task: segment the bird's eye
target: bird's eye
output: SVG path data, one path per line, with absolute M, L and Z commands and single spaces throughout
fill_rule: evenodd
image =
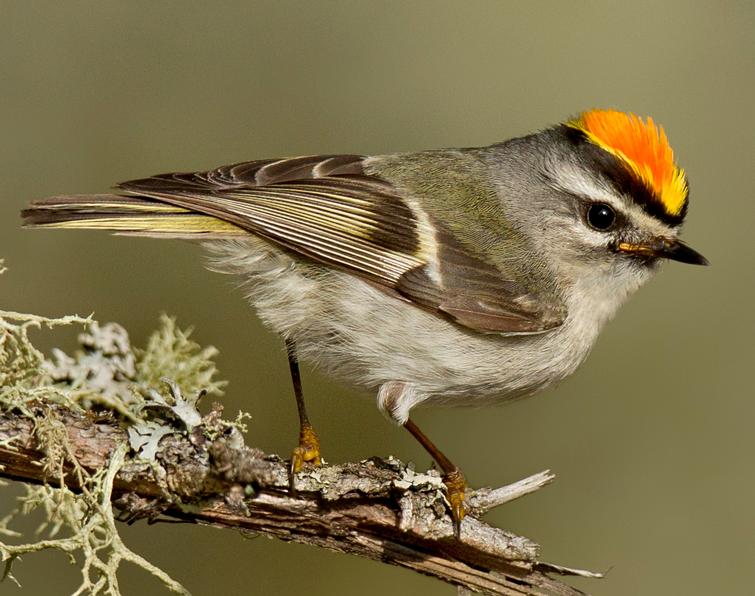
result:
M 601 203 L 594 203 L 587 209 L 586 217 L 588 224 L 593 228 L 600 231 L 605 231 L 611 228 L 616 219 L 616 214 L 613 208 L 608 205 Z

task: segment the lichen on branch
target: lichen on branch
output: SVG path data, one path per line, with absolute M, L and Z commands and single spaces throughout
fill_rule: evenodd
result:
M 181 381 L 190 392 L 219 394 L 224 383 L 215 379 L 217 371 L 212 359 L 217 353 L 213 347 L 203 348 L 190 339 L 191 331 L 178 328 L 173 318 L 162 315 L 158 329 L 150 338 L 144 350 L 132 350 L 127 333 L 116 323 L 101 325 L 90 317 L 69 316 L 53 318 L 0 310 L 0 412 L 11 413 L 27 421 L 41 460 L 43 481 L 42 485 L 26 485 L 26 493 L 18 499 L 17 507 L 0 520 L 0 536 L 20 538 L 9 526 L 18 516 L 42 509 L 46 520 L 37 532 L 43 539 L 23 544 L 10 544 L 0 540 L 0 554 L 5 564 L 1 575 L 3 580 L 19 583 L 12 573 L 13 563 L 22 555 L 50 549 L 64 552 L 81 567 L 81 582 L 75 594 L 120 594 L 117 573 L 121 563 L 127 561 L 137 565 L 158 578 L 172 592 L 189 593 L 181 584 L 125 546 L 117 530 L 112 502 L 113 483 L 133 445 L 125 436 L 113 448 L 104 465 L 91 469 L 83 465 L 72 443 L 68 426 L 61 417 L 59 405 L 72 412 L 114 413 L 128 423 L 131 430 L 143 428 L 148 424 L 160 437 L 183 430 L 176 424 L 174 394 L 180 391 L 175 380 L 170 381 L 169 390 L 155 380 L 168 376 Z M 79 324 L 83 329 L 78 339 L 82 349 L 71 357 L 57 349 L 48 360 L 30 341 L 29 330 Z M 199 418 L 195 400 L 183 400 L 178 411 L 185 417 Z M 16 435 L 0 437 L 0 445 L 7 451 L 17 451 Z M 0 460 L 0 473 L 8 468 Z M 0 260 L 0 273 L 6 270 Z M 165 410 L 154 408 L 158 402 Z

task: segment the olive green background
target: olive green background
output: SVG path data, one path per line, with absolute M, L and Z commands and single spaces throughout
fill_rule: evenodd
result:
M 464 470 L 473 485 L 502 484 L 549 467 L 559 475 L 555 485 L 488 515 L 491 521 L 539 541 L 545 560 L 610 572 L 605 580 L 573 582 L 596 594 L 751 594 L 754 577 L 753 387 L 753 173 L 754 5 L 750 2 L 235 2 L 29 2 L 0 0 L 0 252 L 10 269 L 0 280 L 0 308 L 56 315 L 94 312 L 100 321 L 120 321 L 141 345 L 163 310 L 196 327 L 196 339 L 220 348 L 219 366 L 230 383 L 224 402 L 229 410 L 251 411 L 250 440 L 268 451 L 288 453 L 296 437 L 296 416 L 283 353 L 277 339 L 262 328 L 229 279 L 203 270 L 199 248 L 183 242 L 110 237 L 96 232 L 20 231 L 18 212 L 27 200 L 52 194 L 105 191 L 112 182 L 164 171 L 200 169 L 245 159 L 330 152 L 374 153 L 490 143 L 537 129 L 596 105 L 652 114 L 666 129 L 691 182 L 691 207 L 683 237 L 713 262 L 709 269 L 671 263 L 618 314 L 580 371 L 553 391 L 509 406 L 482 410 L 440 409 L 418 411 L 416 420 Z M 401 569 L 313 549 L 205 528 L 141 523 L 121 529 L 129 545 L 185 583 L 196 594 L 454 594 L 450 587 Z M 405 432 L 383 420 L 372 401 L 304 369 L 311 416 L 321 434 L 327 459 L 334 462 L 391 454 L 428 466 L 429 458 Z M 59 553 L 25 557 L 15 570 L 25 589 L 0 584 L 2 594 L 69 594 L 78 574 Z M 124 594 L 162 594 L 162 587 L 143 573 L 127 567 L 121 577 Z M 73 346 L 72 332 L 35 335 L 41 346 Z M 2 489 L 3 510 L 14 491 Z

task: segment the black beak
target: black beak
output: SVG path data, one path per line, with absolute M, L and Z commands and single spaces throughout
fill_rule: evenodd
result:
M 698 265 L 708 265 L 709 263 L 705 257 L 679 240 L 660 237 L 646 243 L 634 244 L 622 242 L 617 244 L 617 251 L 647 257 L 664 258 L 684 263 Z

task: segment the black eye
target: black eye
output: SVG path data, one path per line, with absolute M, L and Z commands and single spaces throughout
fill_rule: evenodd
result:
M 616 219 L 615 211 L 608 205 L 600 203 L 596 203 L 589 206 L 586 216 L 588 224 L 593 228 L 600 231 L 605 231 L 611 228 Z

